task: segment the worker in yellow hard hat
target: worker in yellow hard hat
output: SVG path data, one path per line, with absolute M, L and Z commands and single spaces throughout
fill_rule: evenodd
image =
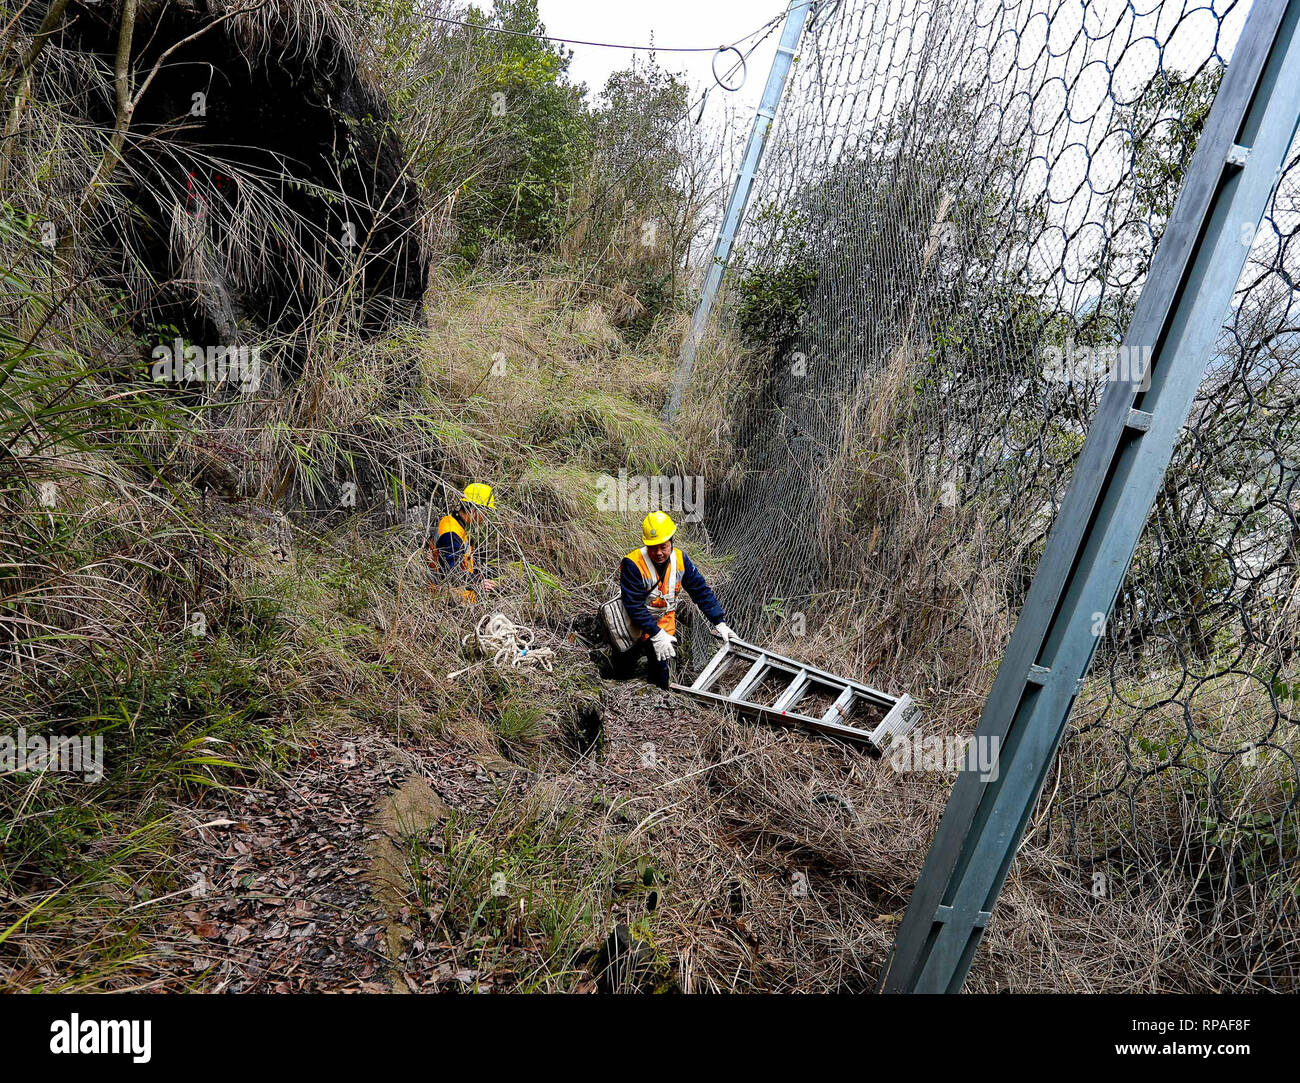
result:
M 642 547 L 627 554 L 622 560 L 620 568 L 620 592 L 623 605 L 632 623 L 643 632 L 637 646 L 613 657 L 616 676 L 630 676 L 640 656 L 646 656 L 652 681 L 662 689 L 669 688 L 669 661 L 675 657 L 676 610 L 681 592 L 685 590 L 726 643 L 734 636 L 725 622 L 723 609 L 702 575 L 684 552 L 674 547 L 672 540 L 677 528 L 671 517 L 663 511 L 653 511 L 642 522 Z
M 484 512 L 495 509 L 493 489 L 485 483 L 472 482 L 463 490 L 460 508 L 443 516 L 434 532 L 426 541 L 431 577 L 434 582 L 454 582 L 461 586 L 462 599 L 467 602 L 478 601 L 478 592 L 489 592 L 496 586 L 487 569 L 476 567 L 473 547 L 469 538 L 470 529 L 484 523 Z

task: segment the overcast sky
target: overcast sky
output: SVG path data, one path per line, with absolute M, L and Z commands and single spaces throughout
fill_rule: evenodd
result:
M 663 47 L 709 47 L 731 43 L 757 29 L 787 8 L 784 0 L 560 0 L 539 0 L 539 12 L 550 36 L 637 45 L 655 43 Z M 595 97 L 610 73 L 628 66 L 634 54 L 630 51 L 574 45 L 570 74 L 573 82 L 585 82 Z M 712 113 L 724 96 L 752 111 L 758 104 L 779 35 L 779 27 L 749 57 L 746 83 L 735 95 L 711 94 L 707 108 Z M 697 93 L 713 83 L 711 72 L 713 53 L 659 53 L 659 64 L 671 71 L 681 73 Z M 718 67 L 724 72 L 734 61 L 734 56 Z

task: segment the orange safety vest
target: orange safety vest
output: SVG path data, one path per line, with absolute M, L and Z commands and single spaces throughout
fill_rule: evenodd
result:
M 674 546 L 662 581 L 659 577 L 645 547 L 627 554 L 627 558 L 633 562 L 641 573 L 644 585 L 648 592 L 646 603 L 653 612 L 662 611 L 658 618 L 658 626 L 669 635 L 674 635 L 676 631 L 675 611 L 679 595 L 683 588 L 685 556 Z M 642 633 L 642 640 L 649 639 L 648 634 Z
M 429 565 L 434 578 L 431 589 L 437 591 L 437 580 L 443 577 L 442 557 L 436 541 L 444 534 L 451 533 L 459 537 L 465 545 L 465 553 L 460 562 L 460 570 L 467 576 L 473 573 L 475 567 L 474 563 L 473 550 L 464 527 L 454 515 L 446 514 L 439 522 L 435 534 L 429 539 L 428 546 L 430 553 Z M 477 593 L 467 588 L 462 591 L 463 600 L 467 602 L 477 602 Z

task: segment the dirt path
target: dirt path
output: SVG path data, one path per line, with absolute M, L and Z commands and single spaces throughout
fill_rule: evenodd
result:
M 182 865 L 193 885 L 176 915 L 177 973 L 173 986 L 220 992 L 425 992 L 474 986 L 480 976 L 455 964 L 455 945 L 420 940 L 420 927 L 404 839 L 433 830 L 453 812 L 472 823 L 487 817 L 504 801 L 518 801 L 543 782 L 608 822 L 607 829 L 626 833 L 658 820 L 672 803 L 672 782 L 696 763 L 698 720 L 685 702 L 635 680 L 607 686 L 601 748 L 581 757 L 549 740 L 533 770 L 440 741 L 401 745 L 375 733 L 314 756 L 272 784 L 230 795 L 233 800 L 186 811 Z

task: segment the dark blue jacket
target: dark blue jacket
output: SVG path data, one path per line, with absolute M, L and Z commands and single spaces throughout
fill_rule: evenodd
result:
M 475 570 L 466 577 L 461 570 L 462 562 L 467 550 L 466 544 L 454 532 L 448 531 L 438 536 L 435 543 L 439 554 L 439 569 L 443 577 L 455 581 L 460 578 L 464 578 L 471 583 L 478 583 L 484 578 L 493 578 L 487 569 L 478 567 L 477 560 Z
M 641 571 L 631 559 L 623 557 L 620 568 L 620 591 L 623 604 L 635 624 L 652 637 L 659 631 L 658 621 L 646 603 L 649 591 L 645 587 Z M 687 555 L 678 550 L 684 568 L 683 587 L 711 624 L 715 625 L 724 621 L 724 611 L 702 575 Z M 661 577 L 666 573 L 668 562 L 653 565 L 655 572 Z

